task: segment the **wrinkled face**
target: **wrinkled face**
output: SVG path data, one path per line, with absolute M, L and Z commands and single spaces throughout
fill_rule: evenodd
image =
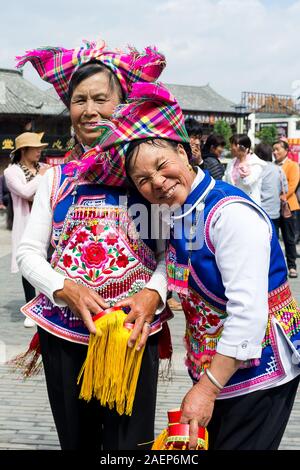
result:
M 136 148 L 130 164 L 129 170 L 130 176 L 137 188 L 144 198 L 154 204 L 166 204 L 170 206 L 177 205 L 183 205 L 190 192 L 193 181 L 196 175 L 188 163 L 188 157 L 182 145 L 178 144 L 177 150 L 162 142 L 159 146 L 147 143 L 143 143 Z
M 287 156 L 287 150 L 279 143 L 278 143 L 273 146 L 273 153 L 277 162 L 279 163 L 283 161 Z
M 100 136 L 101 132 L 97 127 L 101 120 L 110 118 L 115 108 L 120 102 L 116 87 L 111 87 L 109 81 L 109 77 L 107 73 L 100 72 L 89 77 L 80 82 L 74 90 L 70 104 L 70 113 L 71 119 L 75 133 L 78 139 L 82 144 L 91 146 L 96 138 Z
M 24 149 L 21 149 L 21 158 L 25 158 L 28 162 L 33 163 L 37 163 L 39 160 L 41 156 L 41 148 L 32 147 L 28 147 Z

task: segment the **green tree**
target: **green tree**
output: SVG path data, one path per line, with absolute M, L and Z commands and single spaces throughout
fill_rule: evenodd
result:
M 263 143 L 268 144 L 272 146 L 277 139 L 278 138 L 277 129 L 274 123 L 271 125 L 262 127 L 260 131 L 256 133 L 256 137 Z
M 232 135 L 232 130 L 229 124 L 224 120 L 222 119 L 215 122 L 213 132 L 222 136 L 225 140 L 226 144 L 226 148 L 230 147 L 229 146 L 229 140 Z

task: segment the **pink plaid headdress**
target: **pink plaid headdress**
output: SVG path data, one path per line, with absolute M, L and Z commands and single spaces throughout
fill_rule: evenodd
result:
M 68 92 L 69 84 L 73 74 L 80 66 L 93 60 L 99 61 L 112 70 L 118 78 L 125 95 L 129 93 L 133 83 L 138 81 L 151 82 L 155 81 L 160 75 L 166 65 L 166 61 L 164 55 L 157 51 L 156 47 L 146 47 L 144 52 L 140 53 L 135 49 L 130 47 L 128 52 L 112 51 L 107 50 L 104 42 L 100 43 L 83 41 L 84 45 L 82 47 L 74 49 L 68 49 L 57 47 L 42 47 L 35 50 L 27 51 L 25 55 L 16 57 L 18 61 L 17 68 L 23 67 L 26 62 L 30 62 L 37 71 L 42 79 L 52 84 L 60 97 L 65 104 L 68 104 Z
M 101 126 L 103 130 L 101 135 L 98 139 L 98 145 L 103 149 L 107 149 L 112 146 L 124 145 L 135 140 L 150 138 L 159 138 L 181 142 L 189 142 L 189 138 L 185 127 L 183 113 L 176 99 L 165 86 L 160 83 L 145 83 L 139 82 L 133 84 L 131 92 L 128 97 L 128 102 L 117 107 L 112 117 L 112 121 L 102 121 Z

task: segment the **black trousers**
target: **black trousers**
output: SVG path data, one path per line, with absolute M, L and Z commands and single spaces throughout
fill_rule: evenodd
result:
M 283 385 L 266 390 L 262 390 L 231 399 L 217 400 L 215 406 L 212 418 L 208 426 L 209 440 L 209 449 L 214 450 L 276 450 L 279 446 L 291 413 L 299 382 L 300 376 Z
M 296 261 L 297 255 L 295 239 L 295 211 L 292 212 L 292 217 L 288 218 L 283 218 L 281 215 L 279 222 L 279 226 L 281 230 L 283 241 L 285 248 L 285 252 L 287 263 L 288 269 L 292 268 L 296 269 Z
M 22 275 L 22 282 L 26 303 L 33 299 L 36 295 L 35 289 Z
M 139 450 L 150 449 L 154 438 L 154 426 L 158 369 L 159 360 L 158 355 L 158 334 L 149 338 L 145 349 L 133 407 L 132 416 L 119 416 L 115 411 L 100 406 L 99 402 L 93 398 L 89 403 L 79 398 L 80 386 L 77 386 L 77 377 L 86 356 L 87 350 L 86 346 L 74 343 L 58 338 L 42 329 L 38 328 L 49 399 L 60 443 L 62 450 L 88 450 L 92 451 L 107 450 Z

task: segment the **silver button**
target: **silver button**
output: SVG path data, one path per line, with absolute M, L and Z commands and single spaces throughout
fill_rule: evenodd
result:
M 248 346 L 248 342 L 243 342 L 241 346 L 243 348 L 241 349 L 246 349 Z

